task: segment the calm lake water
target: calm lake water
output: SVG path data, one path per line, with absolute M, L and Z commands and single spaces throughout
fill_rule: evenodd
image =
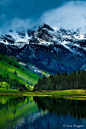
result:
M 73 129 L 86 129 L 86 101 L 80 101 L 57 98 L 41 97 L 5 97 L 1 96 L 0 99 L 0 129 Z

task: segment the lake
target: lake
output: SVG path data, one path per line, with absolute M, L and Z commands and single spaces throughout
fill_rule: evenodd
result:
M 0 96 L 0 129 L 71 129 L 69 128 L 78 129 L 86 129 L 86 101 L 84 100 L 72 100 L 60 98 L 39 97 L 20 97 L 4 96 Z

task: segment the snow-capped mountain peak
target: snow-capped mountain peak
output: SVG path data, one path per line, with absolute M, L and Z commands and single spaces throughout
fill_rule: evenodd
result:
M 66 30 L 62 28 L 60 29 L 52 27 L 46 24 L 41 25 L 43 26 L 38 27 L 38 29 L 34 30 L 29 30 L 19 29 L 15 31 L 13 31 L 13 30 L 6 34 L 0 35 L 0 51 L 4 52 L 5 50 L 8 55 L 8 53 L 17 57 L 20 61 L 24 60 L 24 63 L 26 63 L 30 62 L 34 64 L 35 62 L 36 67 L 41 67 L 46 70 L 46 66 L 48 71 L 56 72 L 61 70 L 61 71 L 65 72 L 66 71 L 70 72 L 74 70 L 79 68 L 86 63 L 86 58 L 85 60 L 86 52 L 86 34 L 81 34 L 80 30 L 78 28 L 76 31 L 70 30 Z M 79 62 L 78 64 L 76 63 Z M 37 63 L 38 62 L 40 63 Z

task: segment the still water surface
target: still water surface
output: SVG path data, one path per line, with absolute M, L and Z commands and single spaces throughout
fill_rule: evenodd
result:
M 80 101 L 57 98 L 41 97 L 5 97 L 1 96 L 0 99 L 0 129 L 73 129 L 86 129 L 86 101 L 84 100 L 85 101 L 80 100 Z

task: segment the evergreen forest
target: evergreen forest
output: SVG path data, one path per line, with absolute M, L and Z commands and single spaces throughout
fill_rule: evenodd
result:
M 57 75 L 50 75 L 48 78 L 44 76 L 43 78 L 39 78 L 38 81 L 37 85 L 36 83 L 33 90 L 33 91 L 44 90 L 62 90 L 77 89 L 86 89 L 86 71 L 82 70 L 81 71 L 79 70 L 78 72 L 74 71 L 74 72 L 70 74 L 64 73 L 57 73 Z

